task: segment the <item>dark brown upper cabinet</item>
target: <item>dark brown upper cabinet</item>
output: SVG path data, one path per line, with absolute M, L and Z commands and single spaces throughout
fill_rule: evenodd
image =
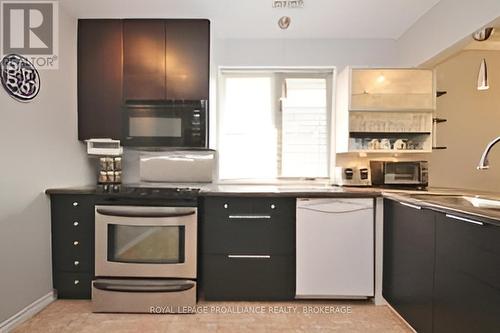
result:
M 78 24 L 78 128 L 78 136 L 79 140 L 108 137 L 120 140 L 121 134 L 122 79 L 122 21 L 108 19 L 79 19 Z
M 123 25 L 124 95 L 124 100 L 195 100 L 208 99 L 210 33 L 208 20 L 184 19 L 161 20 L 134 19 L 125 21 Z
M 79 140 L 103 137 L 122 139 L 122 106 L 128 100 L 208 100 L 209 86 L 210 21 L 202 19 L 79 19 L 78 24 L 78 116 Z
M 123 88 L 124 100 L 166 100 L 166 47 L 165 30 L 166 28 L 164 20 L 149 20 L 145 19 L 137 20 L 123 20 L 123 76 L 124 74 Z
M 210 22 L 207 20 L 166 20 L 166 93 L 167 99 L 208 100 L 209 90 L 209 60 L 210 38 Z

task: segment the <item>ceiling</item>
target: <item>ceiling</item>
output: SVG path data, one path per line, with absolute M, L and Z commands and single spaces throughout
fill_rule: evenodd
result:
M 441 0 L 304 0 L 304 9 L 282 9 L 272 8 L 273 0 L 59 0 L 65 10 L 78 18 L 123 18 L 127 17 L 172 18 L 207 18 L 211 20 L 213 33 L 216 38 L 325 38 L 366 39 L 397 39 L 425 13 Z M 286 15 L 292 18 L 289 30 L 282 30 L 278 28 L 277 22 L 280 17 Z

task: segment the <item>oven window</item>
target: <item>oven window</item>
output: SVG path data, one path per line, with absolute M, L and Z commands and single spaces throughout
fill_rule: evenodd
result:
M 108 227 L 108 261 L 114 262 L 160 264 L 171 264 L 184 263 L 185 259 L 184 248 L 185 230 L 185 226 L 135 226 L 111 224 Z
M 129 136 L 134 137 L 181 137 L 182 133 L 182 118 L 155 117 L 129 117 Z

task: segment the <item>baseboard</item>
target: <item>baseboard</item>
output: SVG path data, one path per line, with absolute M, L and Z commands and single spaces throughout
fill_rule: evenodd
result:
M 22 323 L 35 315 L 42 310 L 56 299 L 53 291 L 48 293 L 24 308 L 6 320 L 0 323 L 0 333 L 5 333 L 9 332 Z
M 387 301 L 387 304 L 386 304 L 393 313 L 405 324 L 407 324 L 405 325 L 413 331 L 411 332 L 417 333 L 417 331 L 401 316 Z

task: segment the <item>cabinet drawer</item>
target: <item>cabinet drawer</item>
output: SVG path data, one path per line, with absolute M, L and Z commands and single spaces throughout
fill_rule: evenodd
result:
M 88 242 L 84 242 L 80 240 L 71 240 L 69 239 L 65 242 L 56 242 L 53 246 L 53 265 L 55 270 L 72 272 L 93 271 L 93 243 Z M 75 245 L 76 241 L 79 244 Z
M 235 253 L 242 254 L 261 253 L 291 255 L 295 254 L 295 198 L 206 198 L 203 204 L 201 227 L 201 248 L 203 253 L 210 254 L 218 254 Z
M 216 254 L 235 253 L 242 254 L 261 253 L 291 255 L 295 253 L 295 218 L 290 218 L 287 224 L 278 222 L 272 219 L 266 220 L 224 220 L 208 218 L 203 221 L 202 232 L 202 241 L 201 243 L 202 253 L 209 254 Z
M 92 276 L 88 273 L 72 273 L 54 272 L 54 287 L 57 291 L 58 298 L 63 299 L 91 299 L 91 284 Z
M 262 255 L 259 257 L 244 257 L 242 256 L 230 257 L 230 255 L 204 255 L 202 258 L 202 273 L 203 289 L 206 300 L 289 300 L 294 298 L 295 292 L 295 256 L 284 256 Z
M 94 200 L 92 196 L 86 195 L 53 195 L 51 198 L 51 209 L 52 227 L 53 231 L 59 230 L 63 233 L 70 232 L 74 230 L 80 230 L 83 232 L 92 231 L 94 220 Z
M 204 214 L 208 217 L 218 217 L 212 221 L 221 221 L 221 218 L 225 220 L 232 218 L 240 219 L 251 218 L 262 219 L 275 218 L 279 220 L 286 216 L 295 215 L 295 198 L 255 198 L 251 197 L 245 198 L 219 197 L 208 197 L 204 199 Z

